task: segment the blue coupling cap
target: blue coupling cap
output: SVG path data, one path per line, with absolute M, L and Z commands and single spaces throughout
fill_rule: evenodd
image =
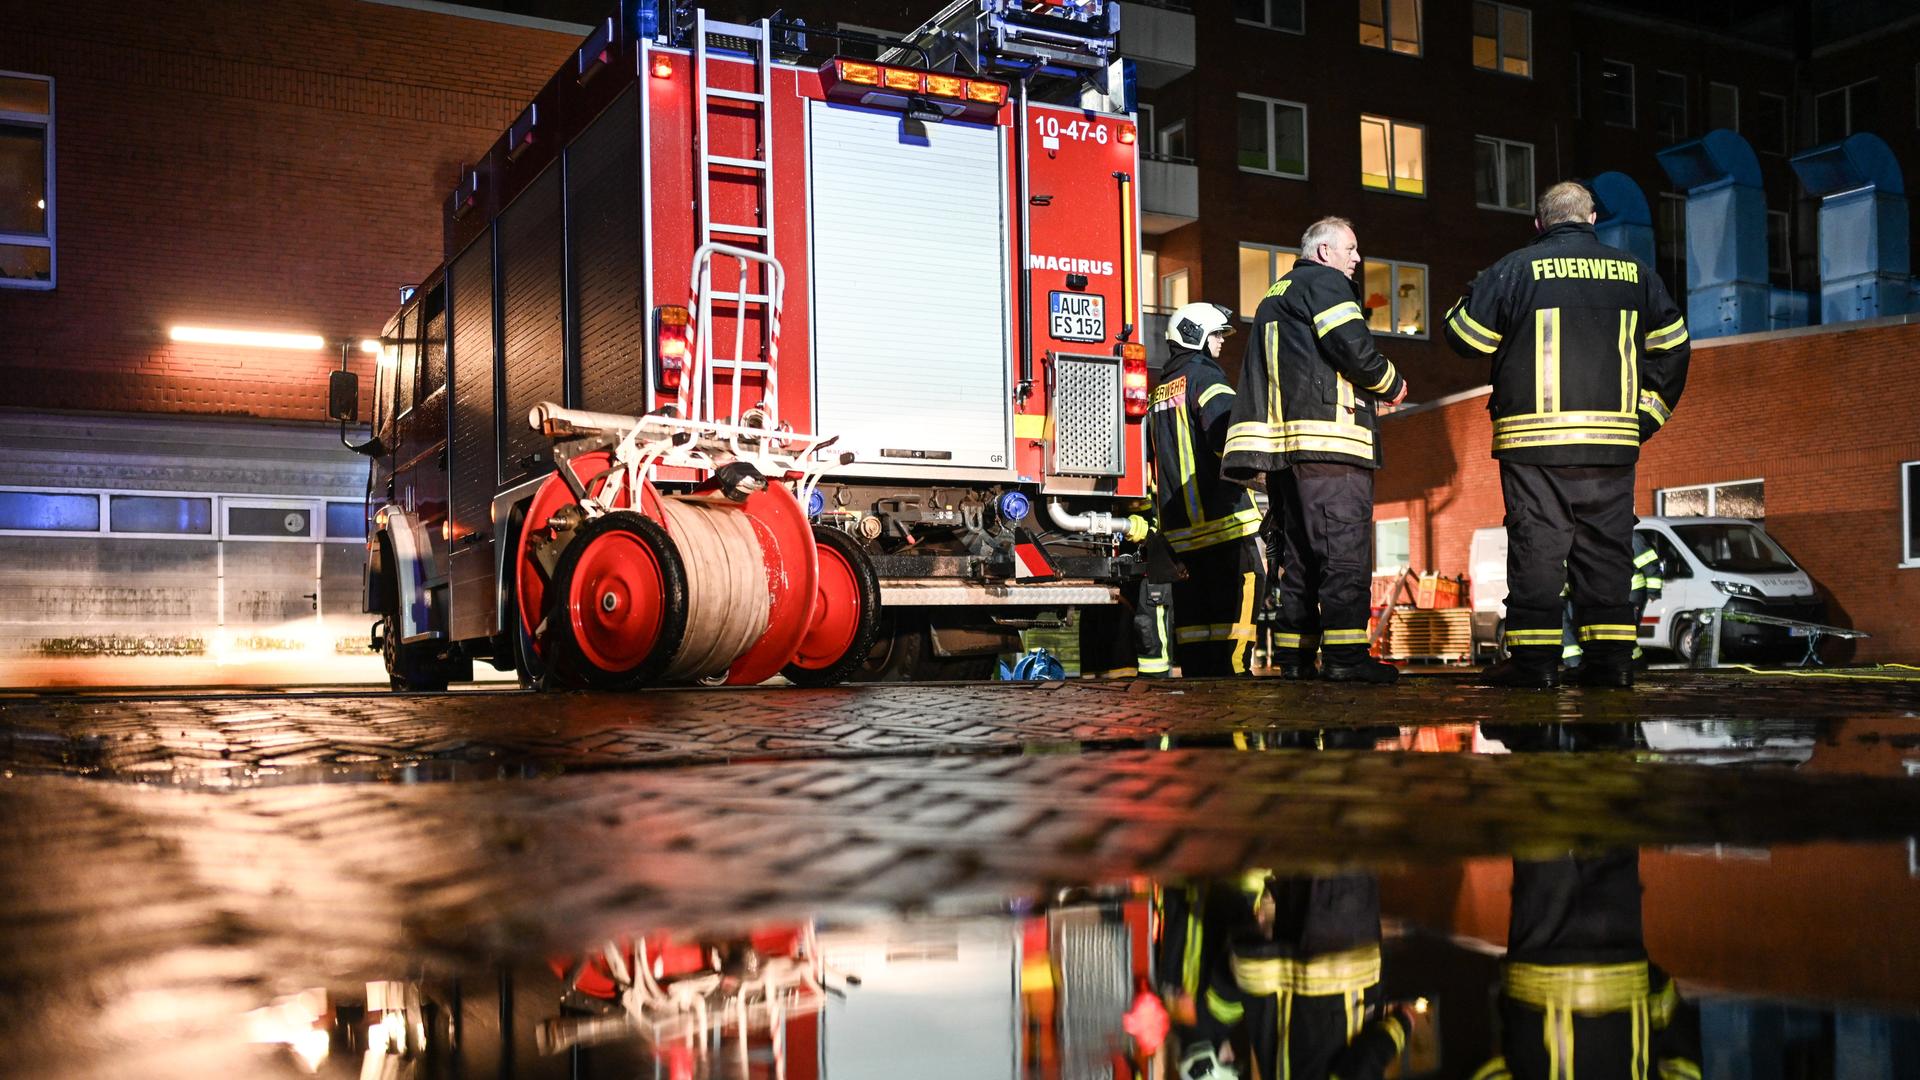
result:
M 1030 499 L 1025 493 L 1016 490 L 1003 493 L 998 499 L 997 508 L 1002 519 L 1009 522 L 1017 522 L 1025 519 L 1031 510 L 1032 504 Z
M 807 514 L 809 518 L 817 518 L 824 510 L 826 503 L 824 495 L 817 489 L 810 493 L 807 508 Z

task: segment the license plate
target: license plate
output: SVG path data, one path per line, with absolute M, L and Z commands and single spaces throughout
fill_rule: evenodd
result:
M 1789 637 L 1802 638 L 1809 636 L 1810 631 L 1805 628 L 1799 627 L 1789 627 L 1788 632 Z
M 1104 297 L 1097 295 L 1052 290 L 1049 295 L 1050 336 L 1059 340 L 1083 342 L 1100 342 L 1105 340 L 1104 325 Z

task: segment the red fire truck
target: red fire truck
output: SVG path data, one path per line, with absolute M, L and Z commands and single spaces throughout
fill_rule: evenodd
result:
M 775 20 L 724 24 L 678 4 L 643 3 L 603 22 L 477 164 L 464 168 L 445 206 L 446 261 L 406 296 L 383 334 L 373 396 L 366 603 L 395 688 L 442 688 L 482 658 L 532 684 L 622 688 L 663 682 L 961 678 L 985 675 L 1019 629 L 1076 607 L 1113 606 L 1137 570 L 1148 366 L 1140 337 L 1135 125 L 1125 111 L 1117 9 L 1109 0 L 959 0 L 918 30 L 855 59 L 840 52 L 848 35 Z M 356 379 L 337 371 L 331 413 L 354 416 Z

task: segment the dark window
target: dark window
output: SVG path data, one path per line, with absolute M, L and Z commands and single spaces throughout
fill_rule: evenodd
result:
M 1652 530 L 1639 530 L 1638 535 L 1649 543 L 1657 553 L 1662 565 L 1662 577 L 1669 580 L 1693 577 L 1689 562 L 1680 553 L 1678 549 L 1663 533 Z
M 1723 83 L 1711 82 L 1708 88 L 1708 128 L 1740 131 L 1739 91 L 1737 87 Z
M 1304 33 L 1304 0 L 1233 0 L 1233 10 L 1235 19 L 1295 33 Z
M 364 538 L 368 535 L 365 508 L 362 503 L 328 502 L 326 506 L 326 536 L 331 539 Z
M 120 533 L 158 533 L 192 535 L 212 535 L 212 499 L 206 497 L 111 495 L 110 500 L 110 531 Z
M 31 492 L 0 492 L 0 529 L 38 531 L 98 532 L 100 525 L 100 508 L 98 495 Z
M 1602 60 L 1599 73 L 1600 79 L 1600 118 L 1604 123 L 1626 127 L 1635 127 L 1635 69 L 1633 64 L 1614 60 Z
M 275 538 L 310 537 L 314 534 L 310 510 L 303 507 L 251 507 L 229 506 L 227 535 L 234 537 L 271 537 Z
M 447 343 L 447 322 L 445 298 L 445 285 L 444 280 L 432 288 L 428 294 L 424 308 L 425 326 L 421 354 L 420 395 L 423 399 L 445 386 L 447 371 L 446 355 Z
M 1658 70 L 1655 74 L 1652 98 L 1654 131 L 1663 137 L 1677 141 L 1688 134 L 1687 78 L 1682 74 Z
M 1909 462 L 1902 465 L 1903 490 L 1904 532 L 1905 544 L 1902 561 L 1911 564 L 1920 564 L 1920 462 Z
M 1706 524 L 1674 526 L 1674 531 L 1707 568 L 1734 573 L 1791 573 L 1799 568 L 1760 528 L 1752 525 Z
M 1756 95 L 1747 126 L 1747 133 L 1758 152 L 1785 155 L 1787 148 L 1787 102 L 1783 96 L 1764 93 Z
M 395 374 L 396 396 L 394 414 L 397 418 L 408 412 L 414 405 L 418 368 L 419 312 L 418 307 L 411 307 L 403 313 L 397 365 Z
M 1815 142 L 1821 144 L 1836 141 L 1856 132 L 1873 130 L 1879 126 L 1879 88 L 1877 80 L 1869 80 L 1816 95 L 1815 100 Z

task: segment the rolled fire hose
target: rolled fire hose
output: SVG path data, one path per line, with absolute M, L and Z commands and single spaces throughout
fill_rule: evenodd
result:
M 721 675 L 765 633 L 768 628 L 770 597 L 760 541 L 748 516 L 737 509 L 698 499 L 672 497 L 662 500 L 668 530 L 685 563 L 688 597 L 688 621 L 682 646 L 664 674 L 663 681 L 689 681 Z

